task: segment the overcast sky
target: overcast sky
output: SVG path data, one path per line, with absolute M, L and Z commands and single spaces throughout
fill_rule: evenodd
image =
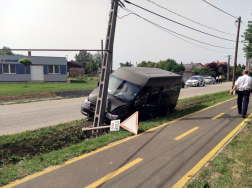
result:
M 0 48 L 7 46 L 11 48 L 70 49 L 101 49 L 101 39 L 105 42 L 108 20 L 108 16 L 110 9 L 110 0 L 4 0 L 0 0 Z M 139 63 L 144 60 L 156 62 L 170 58 L 178 62 L 188 63 L 192 62 L 205 64 L 214 61 L 227 61 L 227 55 L 235 56 L 235 49 L 227 49 L 217 48 L 186 39 L 186 40 L 203 47 L 221 52 L 216 52 L 204 49 L 190 44 L 171 35 L 134 15 L 130 15 L 117 20 L 114 45 L 114 69 L 119 68 L 119 63 L 129 61 L 134 64 Z M 170 10 L 190 19 L 218 30 L 234 34 L 234 35 L 226 34 L 209 29 L 196 24 L 158 7 L 146 0 L 129 0 L 132 2 L 147 9 L 151 10 L 168 18 L 207 33 L 232 40 L 236 40 L 237 28 L 235 24 L 236 19 L 214 8 L 206 3 L 202 0 L 152 0 Z M 169 29 L 176 32 L 203 42 L 228 48 L 235 48 L 235 42 L 218 39 L 192 30 L 156 16 L 131 5 L 125 3 L 126 7 L 149 20 Z M 208 0 L 208 2 L 229 13 L 237 17 L 241 16 L 243 23 L 241 29 L 241 34 L 243 33 L 249 20 L 252 20 L 252 0 Z M 35 56 L 56 56 L 65 57 L 67 54 L 68 60 L 74 60 L 74 56 L 76 52 L 31 52 Z M 242 52 L 242 43 L 239 43 L 238 63 L 245 64 L 244 54 Z M 120 9 L 118 15 L 120 17 L 128 14 L 125 10 Z M 15 52 L 16 53 L 27 55 L 27 52 Z M 234 63 L 233 57 L 230 64 Z

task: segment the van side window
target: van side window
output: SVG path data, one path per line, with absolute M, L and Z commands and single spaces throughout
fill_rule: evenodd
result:
M 178 87 L 175 85 L 172 86 L 170 85 L 166 86 L 164 86 L 163 94 L 162 95 L 162 99 L 169 97 L 175 96 L 179 94 L 178 93 L 180 92 L 180 87 Z
M 150 105 L 157 105 L 158 100 L 161 92 L 158 90 L 153 90 L 152 93 L 151 98 L 149 102 Z
M 138 98 L 137 97 L 137 101 L 145 104 L 148 100 L 149 98 L 150 91 L 150 87 L 147 87 L 143 88 L 143 89 L 140 94 Z
M 145 102 L 146 103 L 149 97 L 149 92 L 148 92 L 144 94 L 137 100 L 140 102 Z

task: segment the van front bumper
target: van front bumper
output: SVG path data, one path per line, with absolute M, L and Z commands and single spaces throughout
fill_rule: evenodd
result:
M 85 102 L 82 102 L 80 111 L 81 111 L 82 114 L 89 117 L 94 118 L 94 116 L 95 110 L 94 110 L 91 108 L 85 105 Z

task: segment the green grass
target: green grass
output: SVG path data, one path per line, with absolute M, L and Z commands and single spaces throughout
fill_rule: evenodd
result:
M 0 136 L 0 148 L 5 148 L 5 153 L 1 153 L 3 162 L 0 168 L 0 186 L 4 185 L 13 180 L 21 178 L 25 176 L 41 170 L 49 166 L 54 165 L 61 164 L 65 161 L 82 154 L 87 153 L 115 141 L 131 136 L 133 134 L 123 129 L 118 132 L 110 132 L 95 139 L 87 140 L 81 138 L 87 136 L 79 132 L 80 128 L 80 124 L 85 120 L 81 120 L 50 127 L 13 135 Z M 164 123 L 200 110 L 236 96 L 229 96 L 229 91 L 212 94 L 210 94 L 198 97 L 191 97 L 193 98 L 179 100 L 176 110 L 167 117 L 159 117 L 146 121 L 140 122 L 138 132 L 140 133 Z M 23 147 L 22 154 L 18 153 L 10 148 L 18 148 Z M 33 153 L 32 157 L 29 157 L 29 151 L 38 151 L 37 153 Z M 67 135 L 66 145 L 62 144 L 64 140 L 64 135 Z M 207 176 L 209 172 L 204 172 L 202 176 Z M 22 159 L 22 163 L 17 163 Z M 26 148 L 28 152 L 25 154 Z
M 35 93 L 58 92 L 61 91 L 86 90 L 91 90 L 95 88 L 97 83 L 97 81 L 93 80 L 82 81 L 74 80 L 70 82 L 72 83 L 28 83 L 26 88 L 24 83 L 0 83 L 0 97 L 6 96 L 10 96 L 26 94 Z
M 201 170 L 194 180 L 187 184 L 187 188 L 193 188 L 204 187 L 203 185 L 207 185 L 206 187 L 216 187 L 220 188 L 233 187 L 252 187 L 252 122 L 248 120 L 247 124 L 241 132 L 235 136 L 233 140 L 221 151 L 217 157 L 210 161 L 209 165 Z

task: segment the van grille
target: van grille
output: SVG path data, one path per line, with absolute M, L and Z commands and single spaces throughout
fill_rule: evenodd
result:
M 95 111 L 96 105 L 91 103 L 90 102 L 90 106 L 91 110 Z

